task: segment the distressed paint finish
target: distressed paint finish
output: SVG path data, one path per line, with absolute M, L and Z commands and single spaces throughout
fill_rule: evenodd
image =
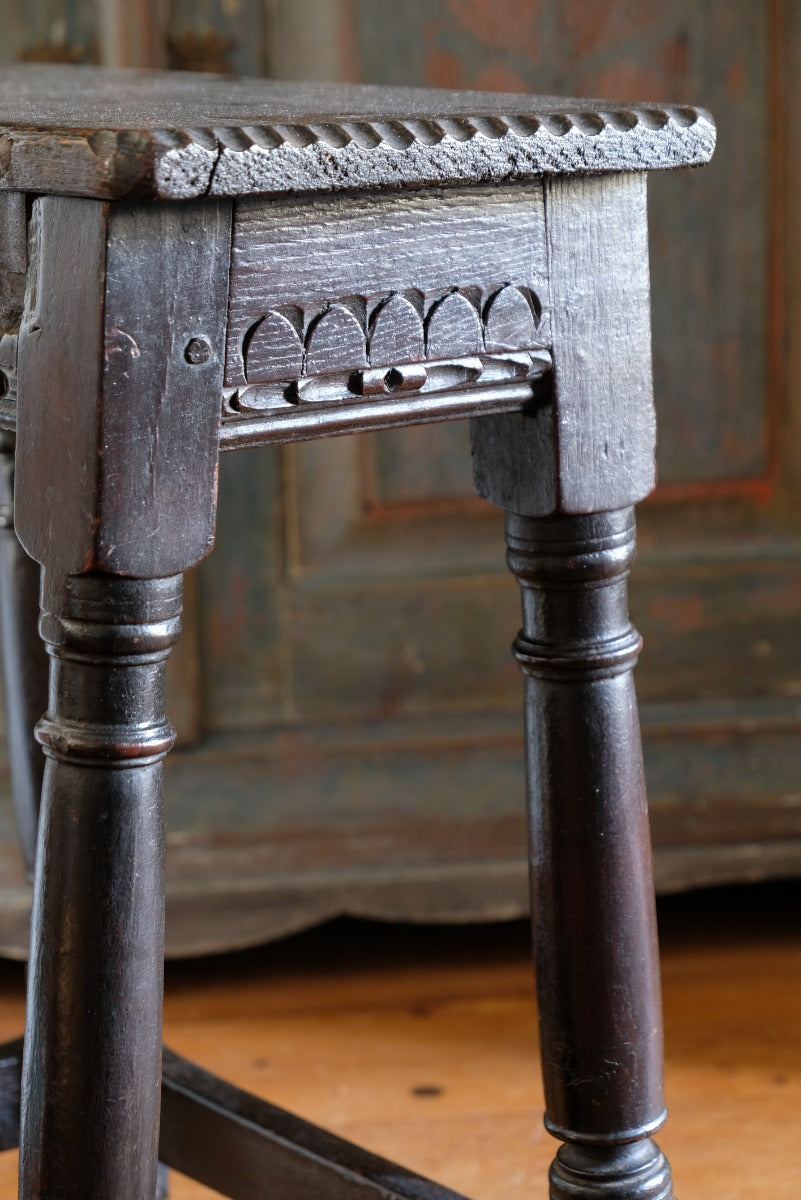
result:
M 265 5 L 259 0 L 170 0 L 167 9 L 165 36 L 166 61 L 163 65 L 190 71 L 213 71 L 242 75 L 262 75 L 266 73 Z M 286 77 L 280 72 L 276 72 L 281 78 Z
M 627 100 L 704 96 L 720 119 L 719 154 L 710 171 L 689 179 L 653 179 L 651 190 L 651 237 L 654 278 L 655 389 L 660 414 L 660 481 L 681 483 L 762 476 L 771 469 L 770 448 L 775 438 L 774 398 L 765 388 L 769 330 L 769 186 L 752 184 L 769 178 L 771 165 L 765 129 L 770 119 L 771 25 L 778 20 L 773 6 L 717 0 L 699 5 L 690 0 L 679 0 L 647 10 L 622 0 L 613 3 L 543 0 L 535 6 L 513 2 L 494 6 L 483 0 L 410 0 L 401 10 L 369 0 L 356 0 L 350 29 L 358 78 L 390 84 L 399 82 L 455 88 L 478 87 L 619 96 Z M 699 258 L 693 246 L 700 235 L 712 252 Z M 391 56 L 378 52 L 387 43 L 394 47 Z M 694 263 L 689 277 L 683 265 Z M 467 473 L 462 490 L 470 491 Z
M 97 11 L 92 0 L 38 0 L 37 4 L 21 4 L 22 22 L 17 33 L 20 42 L 8 58 L 33 61 L 81 63 L 97 61 L 98 48 Z M 9 5 L 13 12 L 17 5 Z
M 721 156 L 705 172 L 651 180 L 655 322 L 656 401 L 662 412 L 659 452 L 663 490 L 674 478 L 698 492 L 697 480 L 725 488 L 724 500 L 645 508 L 632 604 L 647 644 L 639 674 L 640 693 L 657 719 L 668 706 L 670 734 L 648 732 L 646 748 L 660 819 L 656 828 L 661 887 L 710 878 L 707 847 L 714 843 L 715 878 L 778 869 L 780 841 L 768 842 L 788 815 L 780 798 L 793 792 L 792 732 L 798 721 L 797 540 L 791 519 L 773 507 L 755 509 L 735 476 L 769 467 L 764 437 L 780 442 L 782 478 L 795 496 L 801 438 L 780 435 L 765 385 L 765 309 L 781 282 L 767 277 L 767 191 L 752 184 L 771 175 L 764 132 L 771 116 L 765 81 L 797 78 L 799 35 L 796 7 L 716 2 L 700 5 L 678 0 L 649 11 L 620 0 L 607 4 L 408 0 L 400 7 L 364 0 L 354 6 L 319 0 L 272 0 L 265 49 L 274 76 L 560 91 L 708 101 L 720 118 Z M 498 521 L 469 495 L 467 430 L 459 422 L 349 440 L 223 457 L 219 547 L 199 571 L 200 639 L 204 647 L 201 724 L 233 744 L 244 728 L 266 741 L 277 722 L 303 736 L 343 718 L 373 720 L 375 703 L 447 725 L 448 681 L 469 634 L 492 616 L 484 638 L 499 648 L 483 662 L 489 674 L 470 691 L 470 704 L 513 712 L 518 684 L 503 652 L 515 599 L 497 554 Z M 245 826 L 245 807 L 233 810 L 176 783 L 175 816 L 184 830 Z M 374 795 L 371 778 L 332 756 L 320 771 L 320 820 L 336 818 L 329 796 L 347 778 L 366 808 Z M 792 105 L 774 127 L 792 172 L 782 193 L 794 238 L 798 128 Z M 398 665 L 394 634 L 408 611 L 431 628 L 424 646 L 409 636 Z M 766 840 L 752 861 L 739 839 L 745 818 L 735 794 L 741 782 L 751 804 L 747 836 L 757 845 L 761 810 Z M 349 651 L 361 603 L 371 629 L 369 654 L 355 658 Z M 0 54 L 12 58 L 25 39 L 12 5 Z M 795 353 L 798 271 L 787 265 L 790 348 Z M 433 754 L 419 798 L 424 807 L 436 796 L 438 775 Z M 777 359 L 770 371 L 788 370 L 786 411 L 795 412 L 792 363 Z M 205 5 L 199 15 L 225 34 L 222 7 Z M 172 29 L 188 30 L 193 9 L 174 6 Z M 246 34 L 249 71 L 263 55 L 259 39 Z M 400 574 L 417 597 L 393 596 L 393 582 Z M 24 20 L 41 24 L 44 5 L 27 5 Z M 498 601 L 494 615 L 479 600 L 489 585 Z M 498 748 L 489 747 L 483 760 L 489 782 Z M 316 632 L 332 613 L 331 636 L 322 644 Z M 172 713 L 188 684 L 174 679 Z M 749 728 L 749 753 L 743 756 L 737 730 Z M 769 50 L 770 23 L 785 66 Z M 703 262 L 688 248 L 697 237 L 704 241 Z M 711 706 L 714 732 L 706 741 L 704 715 Z M 380 628 L 381 601 L 388 606 L 387 635 Z M 670 832 L 680 826 L 687 836 L 678 849 Z M 185 632 L 171 663 L 189 650 Z M 705 263 L 716 275 L 726 286 L 711 286 Z M 407 738 L 427 751 L 411 727 Z M 381 690 L 382 669 L 394 684 Z M 716 386 L 721 367 L 730 386 Z M 687 258 L 694 260 L 688 295 Z M 744 652 L 747 671 L 734 665 Z M 678 620 L 683 637 L 670 638 Z

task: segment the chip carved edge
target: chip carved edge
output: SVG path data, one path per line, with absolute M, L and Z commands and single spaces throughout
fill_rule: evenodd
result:
M 248 126 L 156 131 L 153 136 L 156 161 L 154 175 L 155 192 L 164 199 L 206 195 L 235 196 L 260 192 L 274 194 L 335 191 L 352 186 L 372 187 L 521 179 L 543 174 L 659 169 L 707 163 L 714 151 L 717 130 L 706 110 L 688 106 L 643 104 L 611 105 L 589 102 L 562 111 L 536 110 L 488 115 L 423 116 L 412 118 L 333 120 L 325 117 L 301 123 L 263 123 Z

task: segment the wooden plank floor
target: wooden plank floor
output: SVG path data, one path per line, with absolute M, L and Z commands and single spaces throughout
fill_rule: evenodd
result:
M 536 1064 L 536 1032 L 526 930 L 522 925 L 450 929 L 396 927 L 343 921 L 259 951 L 168 967 L 165 1037 L 174 1048 L 256 1092 L 475 1197 L 487 1200 L 528 1200 L 546 1195 L 545 1171 L 555 1145 L 540 1126 L 541 1090 Z M 668 1052 L 667 1077 L 671 1118 L 660 1140 L 672 1160 L 679 1194 L 709 1200 L 795 1200 L 801 1192 L 801 884 L 778 884 L 675 897 L 660 904 Z M 22 970 L 16 964 L 0 964 L 0 1038 L 12 1037 L 21 1027 L 23 1003 Z M 16 1196 L 14 1154 L 0 1157 L 0 1198 Z M 200 1200 L 212 1193 L 174 1175 L 173 1200 Z

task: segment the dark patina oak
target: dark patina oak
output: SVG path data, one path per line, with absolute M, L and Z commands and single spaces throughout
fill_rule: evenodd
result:
M 6 538 L 0 601 L 12 702 L 12 753 L 22 842 L 32 869 L 38 781 L 27 733 L 35 711 L 45 753 L 19 1126 L 22 1200 L 151 1200 L 157 1189 L 157 1156 L 233 1198 L 449 1198 L 453 1195 L 165 1054 L 162 1075 L 163 827 L 160 766 L 174 739 L 163 705 L 163 667 L 180 628 L 182 577 L 213 546 L 219 450 L 470 417 L 476 490 L 507 513 L 508 564 L 521 583 L 524 621 L 514 648 L 525 678 L 533 906 L 547 1126 L 563 1143 L 551 1171 L 551 1196 L 563 1200 L 669 1200 L 670 1168 L 651 1137 L 664 1119 L 661 1018 L 648 825 L 632 671 L 641 643 L 627 616 L 626 579 L 635 551 L 634 508 L 655 483 L 645 171 L 706 162 L 715 144 L 710 116 L 688 107 L 468 93 L 292 85 L 185 75 L 21 66 L 0 72 L 0 411 L 7 492 L 14 469 L 16 534 L 43 571 L 40 630 L 50 656 L 50 701 L 19 647 L 31 637 L 32 570 Z M 15 1143 L 21 1054 L 11 1046 L 0 1063 L 3 1080 L 2 1145 Z

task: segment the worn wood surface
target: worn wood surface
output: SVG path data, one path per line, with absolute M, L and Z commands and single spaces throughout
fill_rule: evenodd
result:
M 265 376 L 259 353 L 259 327 L 273 313 L 298 322 L 299 340 L 311 339 L 306 346 L 307 374 L 361 367 L 369 361 L 377 366 L 482 353 L 485 349 L 480 316 L 503 282 L 527 289 L 531 325 L 508 349 L 550 344 L 550 322 L 543 200 L 541 186 L 514 189 L 473 189 L 434 195 L 277 203 L 239 201 L 235 209 L 225 385 L 231 387 L 276 377 L 274 369 Z M 320 322 L 337 303 L 351 306 L 356 343 L 348 354 L 349 341 L 339 336 L 336 356 L 314 350 L 324 331 Z M 392 318 L 382 307 L 394 296 L 407 298 L 406 319 L 418 318 L 405 335 L 395 332 L 389 352 L 376 349 L 382 323 Z M 464 331 L 440 308 L 446 298 L 450 306 L 460 302 Z M 463 297 L 451 296 L 455 288 L 464 291 Z M 539 314 L 535 328 L 532 310 Z
M 649 828 L 633 672 L 641 642 L 628 617 L 626 581 L 636 550 L 633 509 L 584 517 L 535 518 L 509 513 L 507 520 L 508 562 L 522 589 L 523 626 L 513 648 L 526 680 L 526 744 L 533 927 L 547 1129 L 563 1142 L 549 1174 L 552 1200 L 598 1196 L 607 1188 L 639 1198 L 671 1196 L 670 1167 L 651 1137 L 666 1117 L 662 1076 L 662 1023 Z
M 31 258 L 20 337 L 18 420 L 21 432 L 17 442 L 15 486 L 27 497 L 16 513 L 16 528 L 25 549 L 41 563 L 46 556 L 57 575 L 92 565 L 99 470 L 100 393 L 103 335 L 103 300 L 107 211 L 103 203 L 42 198 L 35 202 L 31 220 Z M 72 287 L 77 285 L 84 302 L 76 306 Z M 69 353 L 72 346 L 81 346 L 81 354 Z M 42 478 L 51 481 L 47 489 L 40 488 Z M 42 395 L 48 398 L 47 407 L 40 402 Z
M 502 191 L 483 189 L 371 200 L 366 197 L 286 203 L 244 202 L 235 209 L 225 378 L 226 394 L 221 445 L 226 448 L 466 415 L 473 396 L 477 410 L 498 411 L 532 401 L 532 388 L 518 386 L 550 369 L 550 318 L 542 193 L 540 186 Z
M 794 43 L 795 5 L 783 3 L 751 4 L 746 0 L 676 0 L 635 14 L 627 0 L 545 0 L 530 12 L 514 0 L 495 5 L 483 0 L 464 5 L 445 0 L 412 0 L 398 9 L 359 0 L 354 5 L 338 4 L 343 76 L 375 83 L 501 88 L 515 92 L 528 88 L 554 93 L 658 99 L 667 96 L 707 104 L 719 120 L 719 152 L 709 171 L 682 178 L 654 177 L 651 192 L 656 394 L 665 416 L 660 429 L 660 480 L 693 485 L 727 480 L 733 497 L 742 479 L 764 477 L 779 435 L 775 381 L 765 376 L 773 355 L 781 352 L 774 340 L 775 301 L 781 286 L 769 248 L 778 235 L 774 199 L 781 186 L 781 144 L 790 131 L 785 116 L 794 77 L 778 61 Z M 768 127 L 778 131 L 778 142 L 764 137 Z M 711 252 L 698 256 L 699 238 Z
M 652 490 L 655 480 L 655 418 L 652 399 L 646 200 L 644 181 L 639 177 L 620 176 L 600 179 L 546 181 L 546 239 L 554 364 L 551 405 L 545 411 L 474 420 L 471 424 L 475 487 L 480 495 L 508 511 L 533 515 L 606 511 L 640 501 Z
M 287 84 L 198 77 L 191 74 L 154 75 L 75 68 L 71 71 L 38 66 L 0 69 L 0 126 L 6 149 L 0 187 L 114 198 L 135 191 L 168 199 L 189 199 L 208 194 L 290 193 L 532 179 L 544 173 L 655 169 L 707 162 L 714 148 L 715 132 L 709 113 L 694 108 L 603 104 L 542 97 L 452 94 L 401 89 Z
M 231 207 L 211 202 L 183 207 L 104 205 L 94 201 L 42 197 L 36 210 L 20 349 L 20 437 L 15 486 L 16 528 L 24 545 L 44 567 L 40 630 L 50 653 L 49 703 L 35 730 L 46 755 L 35 875 L 20 1135 L 20 1196 L 28 1200 L 115 1195 L 136 1200 L 156 1193 L 164 923 L 164 828 L 160 764 L 175 738 L 164 712 L 164 664 L 181 625 L 182 572 L 205 554 L 213 539 Z M 86 343 L 72 341 L 69 314 L 78 285 Z
M 38 632 L 37 614 L 39 606 L 40 568 L 22 549 L 13 529 L 14 437 L 8 433 L 0 435 L 0 520 L 2 527 L 0 550 L 0 639 L 2 643 L 2 670 L 5 695 L 5 727 L 17 836 L 28 876 L 32 879 L 44 761 L 34 739 L 34 727 L 47 706 L 48 662 Z
M 67 579 L 58 589 L 51 575 L 40 628 L 51 655 L 50 705 L 36 732 L 47 757 L 35 875 L 20 1128 L 20 1197 L 29 1200 L 69 1197 L 97 1200 L 112 1195 L 131 1200 L 155 1194 L 159 1116 L 164 908 L 164 852 L 161 761 L 175 739 L 164 712 L 163 666 L 180 629 L 181 577 L 122 581 L 106 574 Z
M 174 573 L 195 564 L 211 547 L 215 517 L 220 393 L 228 270 L 229 212 L 213 201 L 186 207 L 115 208 L 112 217 L 101 202 L 44 197 L 35 202 L 33 241 L 36 245 L 20 339 L 20 395 L 16 487 L 26 501 L 18 508 L 17 531 L 27 551 L 56 575 L 95 569 L 147 574 Z M 113 461 L 114 449 L 124 447 L 125 465 Z M 74 304 L 76 280 L 84 303 Z
M 342 913 L 452 922 L 520 917 L 528 911 L 520 715 L 464 714 L 450 720 L 390 722 L 360 730 L 359 726 L 265 736 L 258 731 L 173 752 L 166 764 L 167 874 L 167 954 L 177 958 L 258 943 Z M 688 733 L 687 714 L 675 705 L 646 708 L 644 728 L 657 887 L 662 893 L 743 879 L 779 878 L 801 872 L 801 806 L 797 786 L 801 765 L 797 720 L 767 702 L 737 711 L 732 704 L 698 710 Z M 7 780 L 0 813 L 0 950 L 14 957 L 26 956 L 31 895 L 16 843 Z M 783 804 L 765 811 L 765 788 L 785 797 Z M 359 780 L 372 801 L 368 807 L 352 781 Z M 677 759 L 683 767 L 682 788 L 676 786 Z
M 792 505 L 801 439 L 780 436 L 774 301 L 783 285 L 766 250 L 772 200 L 781 186 L 780 164 L 769 159 L 764 129 L 772 126 L 790 164 L 797 161 L 791 127 L 783 116 L 781 55 L 799 44 L 788 11 L 740 3 L 670 3 L 632 20 L 630 5 L 609 3 L 587 20 L 587 4 L 542 4 L 535 17 L 513 5 L 406 4 L 398 12 L 369 2 L 344 12 L 326 53 L 354 78 L 451 86 L 574 86 L 584 92 L 709 97 L 725 134 L 725 152 L 702 173 L 650 180 L 655 322 L 656 401 L 661 415 L 658 455 L 664 496 L 680 484 L 684 495 L 642 514 L 640 558 L 631 589 L 634 616 L 646 639 L 637 684 L 645 704 L 646 758 L 654 803 L 659 880 L 721 877 L 728 838 L 730 869 L 747 873 L 792 868 L 797 729 L 799 550 Z M 221 658 L 214 663 L 214 719 L 231 734 L 247 717 L 249 697 L 264 717 L 293 725 L 404 715 L 411 733 L 421 715 L 445 733 L 448 708 L 513 711 L 519 693 L 502 649 L 516 618 L 514 594 L 499 577 L 498 526 L 470 505 L 465 431 L 455 425 L 389 433 L 354 444 L 298 447 L 234 483 L 237 459 L 224 461 L 221 520 L 231 531 L 252 512 L 265 513 L 277 554 L 289 553 L 289 570 L 276 584 L 275 618 L 243 582 L 243 558 L 232 554 L 212 592 L 241 605 L 265 633 L 257 657 L 267 676 L 251 671 L 244 636 L 208 621 L 243 673 Z M 358 612 L 372 629 L 370 653 L 355 653 Z M 771 484 L 770 440 L 781 445 L 784 475 Z M 480 660 L 479 681 L 462 674 L 468 644 Z M 277 651 L 275 621 L 291 630 L 290 655 Z M 296 76 L 321 58 L 282 60 Z M 760 811 L 766 833 L 784 827 L 788 843 L 759 837 Z M 362 809 L 370 812 L 374 784 L 363 775 Z M 429 796 L 420 809 L 436 804 L 437 774 L 431 761 Z M 317 6 L 297 5 L 299 32 Z M 332 634 L 323 645 L 314 633 L 325 619 Z M 501 756 L 487 748 L 484 779 Z M 226 477 L 236 498 L 226 512 Z M 336 790 L 343 776 L 334 768 L 328 780 Z M 787 270 L 791 299 L 799 275 Z M 326 5 L 326 29 L 337 22 Z
M 184 207 L 115 206 L 111 215 L 106 263 L 102 440 L 106 466 L 103 491 L 98 504 L 102 526 L 97 535 L 97 560 L 102 567 L 145 576 L 182 571 L 195 564 L 212 546 L 216 514 L 220 382 L 222 378 L 230 243 L 230 206 L 210 201 Z M 119 458 L 111 468 L 116 447 Z
M 102 1035 L 109 1013 L 101 1013 L 96 1069 L 73 1075 L 82 1056 L 76 1052 L 88 1034 L 86 1013 L 59 1008 L 60 999 L 78 991 L 76 971 L 86 976 L 86 952 L 82 943 L 66 965 L 57 956 L 61 938 L 57 920 L 46 920 L 58 897 L 79 911 L 81 929 L 97 935 L 97 991 L 113 1014 L 125 1013 L 132 1002 L 130 968 L 137 964 L 151 976 L 161 948 L 155 927 L 161 912 L 160 866 L 144 855 L 140 881 L 145 895 L 119 907 L 114 892 L 127 888 L 131 854 L 124 854 L 117 879 L 114 854 L 97 856 L 110 873 L 96 875 L 84 910 L 79 871 L 72 879 L 62 878 L 72 826 L 89 827 L 73 853 L 79 862 L 95 839 L 91 788 L 82 793 L 82 812 L 64 815 L 81 789 L 71 791 L 69 769 L 86 756 L 93 768 L 118 759 L 141 770 L 167 749 L 170 735 L 162 717 L 160 684 L 142 679 L 141 686 L 115 689 L 117 668 L 137 669 L 132 647 L 144 649 L 151 676 L 154 670 L 153 631 L 145 622 L 166 614 L 154 611 L 160 585 L 94 579 L 62 583 L 62 573 L 101 567 L 121 573 L 137 569 L 152 575 L 186 566 L 199 557 L 192 535 L 204 530 L 203 515 L 193 524 L 185 510 L 179 511 L 178 537 L 186 543 L 185 558 L 173 559 L 174 538 L 154 543 L 141 562 L 131 550 L 124 520 L 106 520 L 104 486 L 114 471 L 114 419 L 122 410 L 112 384 L 105 380 L 89 397 L 89 412 L 101 414 L 89 430 L 92 439 L 106 416 L 100 398 L 110 402 L 112 438 L 106 461 L 71 498 L 66 549 L 42 549 L 39 556 L 47 568 L 45 635 L 57 651 L 52 677 L 51 710 L 40 726 L 40 737 L 53 761 L 47 773 L 42 846 L 55 848 L 50 870 L 43 856 L 34 911 L 29 1015 L 23 1083 L 21 1196 L 55 1196 L 64 1170 L 65 1146 L 71 1146 L 67 1174 L 76 1187 L 99 1197 L 109 1185 L 122 1197 L 155 1190 L 153 1067 L 154 1005 L 139 1009 L 140 1026 L 129 1031 L 146 1046 L 132 1085 L 133 1101 L 128 1107 L 115 1102 L 126 1080 L 117 1042 L 112 1047 Z M 608 752 L 612 760 L 600 781 L 611 792 L 622 783 L 624 820 L 622 830 L 609 821 L 611 858 L 596 852 L 590 860 L 608 898 L 597 944 L 604 946 L 618 938 L 625 953 L 594 960 L 594 975 L 604 980 L 612 994 L 618 986 L 640 1010 L 638 1025 L 650 1032 L 635 1056 L 643 1069 L 631 1076 L 625 1050 L 632 1040 L 609 1016 L 610 1005 L 589 1006 L 586 988 L 580 986 L 581 962 L 572 956 L 573 971 L 564 975 L 562 966 L 552 972 L 560 1002 L 553 1010 L 543 1003 L 544 1055 L 549 1123 L 568 1143 L 551 1172 L 553 1196 L 601 1195 L 611 1174 L 642 1198 L 664 1194 L 667 1183 L 665 1160 L 647 1138 L 661 1118 L 661 1084 L 658 1067 L 658 1015 L 655 1000 L 653 925 L 649 920 L 648 849 L 635 711 L 628 670 L 638 645 L 629 625 L 621 586 L 629 565 L 628 543 L 622 558 L 585 545 L 587 530 L 585 521 L 578 558 L 584 608 L 577 595 L 566 606 L 570 623 L 556 604 L 533 610 L 542 626 L 528 625 L 517 651 L 541 696 L 554 705 L 554 729 L 581 728 L 586 716 L 604 750 L 590 759 L 571 748 L 566 756 L 564 736 L 552 737 L 545 743 L 543 775 L 550 777 L 551 753 L 559 759 L 551 775 L 564 783 L 568 810 L 588 794 L 586 768 Z M 158 808 L 160 774 L 120 772 L 115 780 L 121 797 L 135 802 L 113 821 L 104 810 L 101 823 L 112 832 L 115 848 L 143 836 L 151 847 L 161 843 L 150 813 Z M 91 1074 L 98 1074 L 110 1090 L 97 1089 L 120 1127 L 103 1144 L 74 1124 L 75 1097 L 82 1098 Z M 537 899 L 544 912 L 539 964 L 555 962 L 557 919 L 565 905 L 561 891 L 554 900 L 548 887 Z M 553 560 L 563 551 L 563 571 L 576 568 L 575 544 L 565 548 L 561 542 L 540 555 L 545 591 L 556 574 L 557 590 L 564 601 L 564 580 Z M 116 960 L 108 913 L 117 910 L 125 927 L 137 913 L 141 938 L 130 939 L 134 953 Z M 469 337 L 464 294 L 433 301 L 429 325 L 442 310 L 455 309 L 456 317 L 447 320 L 448 336 Z M 215 350 L 201 334 L 185 344 L 184 359 L 191 366 L 206 364 Z M 580 664 L 588 678 L 559 709 L 566 655 L 571 669 Z M 314 349 L 314 336 L 330 314 L 353 325 L 351 309 L 340 304 L 312 322 L 306 336 L 306 353 Z M 153 441 L 171 428 L 152 397 L 144 403 Z M 575 1074 L 556 1061 L 565 1042 L 588 1072 L 576 1088 Z M 553 819 L 555 854 L 542 853 L 544 863 L 564 862 L 565 841 L 558 818 Z M 613 579 L 614 598 L 604 607 L 605 592 L 585 583 L 588 570 Z M 35 354 L 39 338 L 35 320 L 28 320 L 21 358 Z M 55 528 L 36 513 L 28 523 L 28 544 Z M 622 867 L 633 889 L 621 902 L 612 876 Z M 585 907 L 579 902 L 573 912 L 573 927 L 586 934 Z M 548 535 L 529 520 L 522 533 L 540 544 Z M 561 491 L 571 486 L 578 463 L 573 463 L 559 481 Z M 92 204 L 92 221 L 100 212 L 103 239 L 108 218 L 105 209 Z M 156 486 L 150 518 L 167 498 Z M 131 398 L 125 371 L 119 384 L 123 403 Z M 200 493 L 213 504 L 213 490 L 203 476 Z M 617 1083 L 626 1074 L 628 1087 L 616 1086 L 607 1071 L 615 1063 Z M 88 637 L 82 625 L 113 625 L 113 632 L 90 630 Z M 32 474 L 21 489 L 21 500 L 33 495 Z M 49 375 L 53 379 L 58 358 L 50 348 Z M 56 1022 L 43 1019 L 52 996 Z M 603 508 L 604 498 L 593 492 L 589 504 Z M 537 779 L 540 763 L 533 757 L 529 776 Z M 77 561 L 83 538 L 91 551 Z M 118 526 L 123 532 L 121 553 L 116 556 Z M 556 261 L 565 252 L 557 237 Z M 153 471 L 152 454 L 147 463 L 159 483 L 160 471 Z M 72 1055 L 65 1057 L 61 1050 L 72 1043 Z M 512 537 L 513 550 L 520 551 L 519 537 Z M 537 745 L 529 723 L 529 746 Z M 135 593 L 139 607 L 126 604 Z M 605 1080 L 604 1099 L 599 1091 L 599 1080 Z M 546 883 L 557 875 L 542 871 Z M 516 572 L 532 582 L 524 567 Z M 176 618 L 177 603 L 166 616 Z M 95 1118 L 92 1131 L 104 1125 Z M 555 277 L 561 268 L 549 264 Z
M 225 422 L 221 428 L 220 448 L 229 450 L 272 445 L 358 433 L 372 433 L 382 429 L 405 428 L 412 422 L 420 424 L 472 418 L 478 413 L 494 414 L 512 412 L 542 404 L 536 383 L 550 372 L 550 357 L 546 352 L 529 361 L 506 363 L 493 360 L 459 360 L 436 363 L 425 382 L 432 387 L 408 398 L 389 397 L 359 403 L 347 392 L 341 397 L 323 394 L 320 404 L 283 405 L 279 411 L 269 401 L 262 407 L 263 394 L 257 388 L 246 392 L 246 400 L 254 406 L 244 419 L 234 418 Z M 486 377 L 488 386 L 480 386 Z

